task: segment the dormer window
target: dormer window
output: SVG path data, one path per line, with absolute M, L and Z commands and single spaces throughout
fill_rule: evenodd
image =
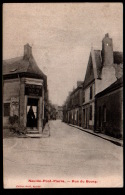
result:
M 16 68 L 12 69 L 11 68 L 10 72 L 14 72 L 18 69 Z

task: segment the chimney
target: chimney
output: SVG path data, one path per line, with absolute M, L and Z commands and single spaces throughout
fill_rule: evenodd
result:
M 68 96 L 72 95 L 71 94 L 71 91 L 69 91 Z
M 24 45 L 24 59 L 29 59 L 32 55 L 32 47 L 27 43 L 28 44 Z
M 77 87 L 82 84 L 82 81 L 77 81 Z
M 109 33 L 105 34 L 105 36 L 102 41 L 102 62 L 104 67 L 108 67 L 113 65 L 113 60 L 114 62 L 113 57 L 113 45 L 112 40 L 113 39 L 109 38 L 109 34 L 107 34 Z

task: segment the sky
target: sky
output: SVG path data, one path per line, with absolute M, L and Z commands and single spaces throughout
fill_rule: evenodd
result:
M 64 102 L 69 92 L 73 90 L 77 85 L 77 81 L 84 81 L 88 60 L 92 45 L 94 49 L 101 49 L 102 45 L 102 40 L 107 32 L 113 40 L 113 47 L 114 51 L 123 51 L 123 7 L 122 3 L 29 3 L 7 3 L 3 5 L 3 59 L 8 59 L 24 55 L 24 44 L 29 43 L 32 47 L 32 53 L 39 67 L 47 76 L 49 94 L 49 98 L 53 104 L 57 104 L 61 106 Z

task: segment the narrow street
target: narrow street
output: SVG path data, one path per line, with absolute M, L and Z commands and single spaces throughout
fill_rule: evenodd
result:
M 7 188 L 11 187 L 16 188 L 30 188 L 67 187 L 120 187 L 124 184 L 122 183 L 123 171 L 123 147 L 118 146 L 108 141 L 79 130 L 64 123 L 59 120 L 55 120 L 53 121 L 49 121 L 50 129 L 50 137 L 44 138 L 5 138 L 3 141 L 3 150 L 4 158 L 3 156 L 4 176 L 4 187 Z

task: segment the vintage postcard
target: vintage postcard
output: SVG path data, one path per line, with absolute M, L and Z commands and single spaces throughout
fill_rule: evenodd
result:
M 119 188 L 123 187 L 123 3 L 3 3 L 3 61 L 2 65 L 3 75 L 3 186 L 4 189 L 17 189 L 58 188 L 84 188 L 115 187 Z

